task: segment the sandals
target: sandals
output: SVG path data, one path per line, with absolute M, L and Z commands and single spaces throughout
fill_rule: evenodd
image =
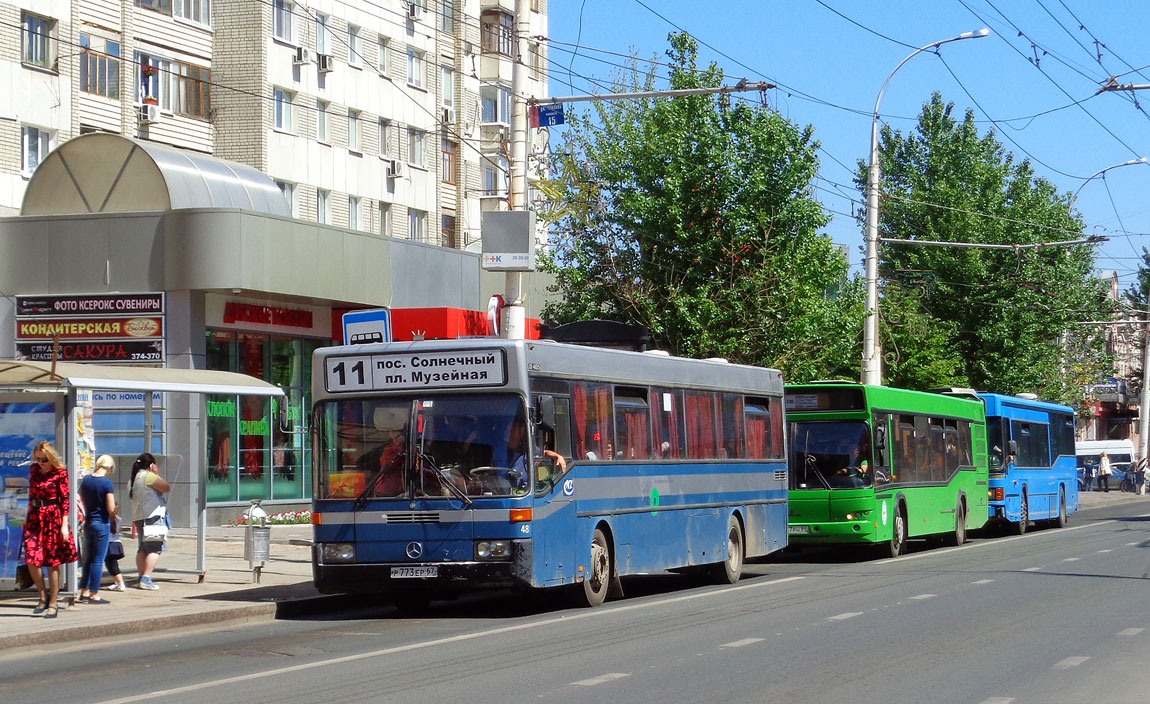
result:
M 47 606 L 44 614 L 44 618 L 57 618 L 58 614 L 58 608 L 55 604 Z
M 89 597 L 82 600 L 81 603 L 85 604 L 94 605 L 103 605 L 110 604 L 110 601 L 99 597 Z
M 32 612 L 32 614 L 37 616 L 43 614 L 47 607 L 45 601 L 39 601 L 35 607 Z

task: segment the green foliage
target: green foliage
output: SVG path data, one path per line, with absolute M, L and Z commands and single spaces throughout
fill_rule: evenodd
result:
M 545 307 L 544 318 L 551 324 L 599 317 L 648 327 L 657 346 L 690 357 L 724 356 L 733 361 L 781 367 L 790 381 L 857 375 L 861 325 L 861 289 L 847 277 L 847 260 L 819 230 L 828 218 L 811 191 L 818 165 L 811 127 L 800 129 L 772 110 L 714 95 L 596 102 L 593 112 L 569 116 L 565 144 L 550 163 L 555 177 L 540 185 L 555 207 L 549 215 L 562 235 L 546 260 L 562 299 Z M 670 89 L 721 86 L 723 75 L 715 65 L 696 71 L 697 46 L 687 34 L 670 36 Z M 636 63 L 614 85 L 618 92 L 651 90 L 654 76 Z
M 880 272 L 884 279 L 880 309 L 886 308 L 883 341 L 888 356 L 885 380 L 890 385 L 920 388 L 964 382 L 977 388 L 1005 393 L 1034 392 L 1046 399 L 1074 403 L 1082 399 L 1082 386 L 1103 376 L 1109 365 L 1098 333 L 1075 323 L 1109 314 L 1105 285 L 1094 275 L 1094 254 L 1090 245 L 1056 246 L 1023 250 L 979 249 L 884 243 L 880 249 Z M 915 133 L 905 135 L 885 127 L 880 135 L 883 199 L 879 236 L 903 239 L 1021 245 L 1081 239 L 1082 225 L 1052 184 L 1035 176 L 1028 161 L 1017 163 L 990 132 L 980 136 L 971 111 L 960 122 L 952 116 L 954 106 L 935 94 L 921 113 Z M 861 164 L 857 184 L 865 184 L 865 170 Z

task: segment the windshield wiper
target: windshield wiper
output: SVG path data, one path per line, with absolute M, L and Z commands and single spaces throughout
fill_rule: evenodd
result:
M 830 483 L 827 480 L 817 468 L 817 461 L 813 455 L 804 452 L 804 478 L 813 473 L 825 489 L 831 489 Z
M 422 452 L 419 456 L 421 461 L 431 468 L 443 485 L 466 505 L 470 506 L 473 502 L 464 492 L 460 490 L 436 464 L 430 456 Z

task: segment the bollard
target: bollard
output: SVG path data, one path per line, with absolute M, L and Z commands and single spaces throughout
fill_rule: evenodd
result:
M 245 513 L 244 558 L 249 562 L 249 567 L 253 572 L 253 582 L 259 584 L 262 568 L 270 555 L 270 526 L 268 522 L 268 515 L 260 505 L 262 499 L 252 499 L 250 507 Z

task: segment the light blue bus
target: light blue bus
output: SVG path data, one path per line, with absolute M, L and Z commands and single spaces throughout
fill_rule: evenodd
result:
M 1065 527 L 1068 516 L 1078 509 L 1079 502 L 1075 447 L 1075 413 L 1071 407 L 1042 401 L 1032 398 L 979 392 L 978 396 L 985 403 L 989 454 L 989 511 L 991 520 L 1019 535 L 1027 531 L 1031 522 L 1042 520 L 1055 527 Z
M 783 434 L 782 381 L 778 370 L 541 341 L 511 341 L 485 338 L 333 347 L 316 350 L 313 363 L 315 464 L 313 578 L 321 593 L 377 593 L 408 609 L 476 589 L 567 587 L 580 603 L 593 607 L 621 592 L 620 576 L 697 568 L 724 584 L 737 582 L 745 560 L 783 549 L 787 539 L 787 472 Z

